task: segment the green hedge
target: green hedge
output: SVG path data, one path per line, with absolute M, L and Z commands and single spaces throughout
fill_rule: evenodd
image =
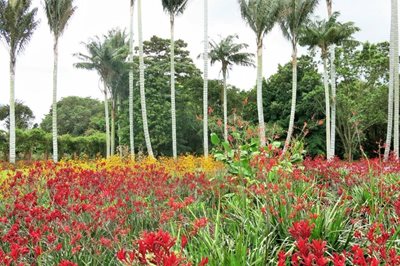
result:
M 105 134 L 100 132 L 94 132 L 90 135 L 86 136 L 80 136 L 62 135 L 58 137 L 58 146 L 61 159 L 85 157 L 94 158 L 100 156 L 105 156 L 106 144 L 105 145 L 106 139 Z M 52 135 L 39 128 L 24 130 L 16 130 L 16 145 L 18 159 L 30 160 L 35 159 L 47 159 L 51 158 L 52 148 Z M 0 154 L 4 161 L 8 160 L 9 147 L 8 138 L 8 132 L 0 131 Z

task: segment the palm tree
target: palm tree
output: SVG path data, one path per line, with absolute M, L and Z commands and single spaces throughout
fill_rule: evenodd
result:
M 175 16 L 181 15 L 185 10 L 187 6 L 188 0 L 162 0 L 163 10 L 170 14 L 170 22 L 171 44 L 170 48 L 171 66 L 171 72 L 170 70 L 171 79 L 170 83 L 171 87 L 171 106 L 172 128 L 172 142 L 173 158 L 176 159 L 177 157 L 177 150 L 176 127 L 176 119 L 175 86 L 175 72 L 174 51 L 175 47 L 174 36 L 174 26 Z
M 0 0 L 0 34 L 5 41 L 9 49 L 10 61 L 9 70 L 10 68 L 10 133 L 9 156 L 10 163 L 14 164 L 16 160 L 15 139 L 15 68 L 18 54 L 24 50 L 39 22 L 36 20 L 37 8 L 31 9 L 31 0 L 18 0 L 8 1 Z
M 398 129 L 398 121 L 399 117 L 398 115 L 399 111 L 398 106 L 399 99 L 398 92 L 399 87 L 398 68 L 398 46 L 398 31 L 398 0 L 391 0 L 391 21 L 390 44 L 390 66 L 389 75 L 390 79 L 389 82 L 388 105 L 388 116 L 387 133 L 385 146 L 384 159 L 386 161 L 388 160 L 391 146 L 392 132 L 394 131 L 394 153 L 397 159 L 399 155 L 398 146 Z M 395 112 L 397 107 L 397 113 Z
M 223 78 L 223 106 L 224 128 L 224 138 L 226 142 L 228 137 L 227 114 L 227 77 L 228 71 L 232 69 L 233 65 L 254 66 L 254 62 L 253 60 L 254 54 L 241 51 L 246 48 L 248 48 L 248 45 L 244 43 L 235 43 L 235 39 L 238 39 L 238 35 L 229 35 L 218 43 L 214 41 L 210 42 L 210 47 L 211 47 L 209 55 L 211 61 L 211 65 L 217 62 L 217 61 L 221 63 L 221 70 Z
M 54 53 L 53 80 L 53 89 L 52 120 L 53 144 L 53 157 L 54 163 L 58 161 L 57 129 L 57 85 L 58 63 L 58 46 L 59 38 L 63 33 L 69 20 L 74 13 L 76 9 L 73 5 L 74 0 L 45 0 L 44 3 L 45 11 L 50 29 L 53 35 L 54 39 L 53 53 Z
M 119 40 L 123 34 L 118 31 L 110 31 L 108 35 L 104 37 L 104 41 L 97 37 L 84 44 L 88 53 L 89 54 L 78 53 L 74 55 L 82 61 L 73 65 L 78 68 L 97 71 L 103 84 L 103 88 L 102 91 L 104 95 L 105 116 L 106 128 L 106 144 L 107 148 L 106 153 L 108 159 L 111 153 L 110 125 L 108 97 L 108 92 L 110 92 L 116 96 L 115 87 L 113 83 L 120 73 L 118 72 L 123 61 L 127 56 L 127 49 L 126 44 L 122 46 L 119 42 Z
M 321 56 L 323 61 L 324 71 L 324 82 L 325 94 L 326 114 L 326 155 L 329 156 L 331 150 L 330 148 L 331 140 L 330 142 L 331 133 L 330 126 L 331 128 L 330 117 L 330 96 L 327 64 L 329 47 L 333 44 L 337 45 L 351 39 L 351 37 L 355 32 L 359 30 L 352 22 L 341 23 L 336 20 L 340 13 L 336 12 L 327 20 L 313 22 L 306 26 L 301 35 L 299 41 L 301 45 L 308 45 L 312 49 L 318 46 L 321 50 Z
M 111 30 L 105 37 L 105 44 L 109 49 L 110 52 L 115 55 L 118 55 L 108 62 L 111 69 L 109 80 L 109 85 L 108 87 L 111 98 L 111 155 L 114 155 L 116 146 L 115 144 L 116 130 L 115 122 L 116 122 L 116 110 L 118 103 L 118 99 L 121 93 L 121 84 L 127 69 L 124 60 L 129 54 L 129 46 L 127 40 L 127 36 L 125 31 L 117 30 Z
M 152 149 L 151 143 L 148 126 L 147 117 L 146 103 L 145 92 L 144 67 L 143 41 L 142 30 L 142 0 L 138 0 L 138 28 L 139 50 L 139 76 L 140 90 L 141 104 L 142 114 L 143 126 L 145 141 L 149 157 L 154 157 Z
M 134 14 L 134 0 L 130 0 L 130 24 L 129 45 L 129 56 L 127 61 L 131 64 L 129 70 L 129 112 L 130 144 L 130 150 L 131 158 L 134 159 L 134 131 L 133 126 L 134 128 L 133 107 L 133 54 L 133 28 L 134 18 L 133 20 Z
M 204 153 L 204 157 L 207 158 L 209 150 L 208 145 L 208 55 L 209 49 L 208 44 L 209 46 L 208 35 L 208 0 L 204 0 L 204 11 L 203 9 L 204 15 L 204 48 L 203 52 L 204 68 L 204 75 L 203 98 L 203 139 Z
M 265 146 L 266 142 L 265 131 L 265 127 L 262 96 L 262 76 L 263 44 L 263 40 L 265 36 L 273 27 L 278 20 L 278 15 L 280 11 L 281 5 L 280 6 L 281 1 L 277 0 L 238 0 L 240 7 L 242 17 L 256 34 L 257 50 L 257 102 L 259 126 L 259 134 L 261 146 Z
M 282 15 L 280 23 L 281 28 L 284 36 L 291 42 L 292 48 L 292 94 L 291 109 L 289 127 L 283 151 L 284 155 L 290 143 L 294 128 L 295 111 L 296 107 L 297 89 L 297 52 L 298 36 L 302 28 L 307 21 L 309 17 L 312 13 L 318 3 L 318 0 L 285 0 L 282 10 Z

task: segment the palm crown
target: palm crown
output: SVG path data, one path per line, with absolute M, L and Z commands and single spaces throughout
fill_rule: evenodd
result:
M 308 45 L 311 49 L 317 47 L 321 48 L 322 56 L 325 59 L 328 55 L 328 49 L 330 45 L 334 44 L 338 45 L 344 42 L 352 39 L 352 35 L 360 29 L 355 26 L 353 22 L 342 23 L 337 21 L 337 19 L 340 14 L 339 12 L 334 12 L 331 17 L 327 20 L 322 20 L 314 22 L 311 22 L 302 30 L 300 40 L 299 40 L 301 45 Z
M 188 0 L 162 0 L 163 10 L 171 14 L 172 15 L 177 16 L 183 13 L 187 6 Z
M 30 9 L 31 4 L 31 0 L 21 0 L 9 1 L 7 4 L 5 0 L 0 0 L 0 19 L 1 23 L 0 28 L 0 33 L 3 38 L 6 42 L 9 47 L 12 54 L 12 59 L 17 54 L 23 50 L 30 39 L 32 34 L 40 22 L 34 19 L 37 13 L 37 8 Z
M 244 19 L 252 30 L 257 34 L 257 40 L 260 40 L 272 29 L 276 22 L 278 17 L 281 1 L 277 0 L 238 0 L 240 7 L 241 14 Z
M 215 64 L 217 62 L 221 62 L 222 66 L 222 72 L 231 70 L 233 65 L 250 66 L 254 66 L 254 62 L 253 60 L 254 54 L 245 52 L 242 52 L 243 49 L 248 48 L 248 45 L 244 43 L 235 43 L 234 40 L 239 38 L 237 35 L 230 35 L 223 39 L 218 43 L 214 41 L 209 42 L 211 48 L 209 53 L 211 64 Z
M 57 37 L 61 36 L 69 20 L 74 13 L 76 9 L 73 5 L 74 0 L 45 0 L 45 10 L 49 26 L 52 33 Z

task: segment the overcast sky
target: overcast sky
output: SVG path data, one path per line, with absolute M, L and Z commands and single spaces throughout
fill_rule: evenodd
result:
M 73 65 L 76 61 L 72 53 L 85 51 L 81 43 L 96 35 L 102 35 L 112 28 L 129 28 L 129 0 L 76 0 L 77 10 L 60 41 L 58 92 L 58 98 L 73 95 L 103 99 L 98 87 L 99 76 L 93 71 L 74 69 Z M 52 96 L 52 67 L 53 57 L 52 46 L 53 42 L 42 7 L 42 0 L 33 0 L 33 5 L 39 8 L 40 25 L 36 31 L 26 49 L 17 59 L 16 82 L 16 99 L 21 100 L 32 109 L 36 117 L 36 121 L 40 122 L 44 115 L 49 112 Z M 334 0 L 334 9 L 341 12 L 340 21 L 354 21 L 361 30 L 356 36 L 358 40 L 376 42 L 389 40 L 390 14 L 390 1 L 376 0 Z M 215 40 L 230 34 L 238 34 L 241 42 L 250 44 L 249 51 L 255 52 L 255 35 L 246 25 L 241 18 L 237 0 L 209 0 L 209 37 Z M 189 0 L 189 4 L 185 13 L 176 19 L 176 38 L 181 38 L 188 43 L 191 56 L 198 67 L 202 70 L 202 62 L 196 58 L 203 48 L 203 0 Z M 266 38 L 264 44 L 264 66 L 263 75 L 267 77 L 276 72 L 278 65 L 286 63 L 290 60 L 291 49 L 289 44 L 282 36 L 280 30 L 277 26 Z M 154 35 L 169 39 L 169 19 L 162 9 L 161 0 L 143 0 L 143 32 L 145 41 Z M 0 104 L 9 103 L 9 57 L 6 47 L 3 42 L 0 48 Z M 227 82 L 245 90 L 250 88 L 255 84 L 256 70 L 252 68 L 234 67 Z M 321 0 L 315 15 L 324 19 L 327 15 L 325 1 Z M 219 64 L 210 69 L 210 79 L 221 78 L 219 74 Z M 137 28 L 135 19 L 135 45 L 137 45 Z

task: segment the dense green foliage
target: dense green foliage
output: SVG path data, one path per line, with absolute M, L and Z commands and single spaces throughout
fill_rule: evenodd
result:
M 367 156 L 376 156 L 385 134 L 385 122 L 388 75 L 388 43 L 368 44 L 349 42 L 336 49 L 337 87 L 337 132 L 338 136 L 337 149 L 338 155 L 349 160 L 362 156 L 361 147 Z M 169 40 L 154 36 L 144 43 L 146 70 L 145 74 L 148 108 L 149 127 L 152 138 L 152 144 L 157 155 L 172 155 L 170 107 L 169 66 L 170 62 L 169 53 L 170 45 Z M 194 64 L 187 49 L 187 44 L 181 40 L 177 40 L 175 46 L 178 150 L 182 153 L 191 153 L 200 154 L 202 150 L 202 90 L 203 82 L 200 71 Z M 104 154 L 105 145 L 99 141 L 105 138 L 105 124 L 103 103 L 95 99 L 74 97 L 65 97 L 58 102 L 59 129 L 60 137 L 60 154 L 65 156 L 78 155 L 87 151 L 89 155 Z M 315 156 L 324 153 L 324 126 L 325 120 L 322 78 L 318 70 L 318 62 L 310 55 L 298 57 L 298 88 L 294 138 L 303 142 L 308 155 Z M 288 63 L 278 67 L 277 73 L 263 81 L 263 102 L 267 127 L 266 131 L 269 142 L 284 141 L 290 113 L 290 98 L 292 87 L 292 64 Z M 230 135 L 234 131 L 256 130 L 257 122 L 256 89 L 242 91 L 228 84 L 227 94 L 228 102 L 228 123 Z M 128 97 L 128 75 L 123 71 L 118 83 L 113 84 L 114 91 L 118 91 L 119 100 L 116 104 L 116 134 L 115 139 L 117 150 L 126 151 L 129 143 Z M 223 138 L 223 80 L 210 80 L 209 85 L 209 99 L 210 131 Z M 134 124 L 136 152 L 142 152 L 145 146 L 142 125 L 138 81 L 137 56 L 134 60 Z M 42 158 L 48 156 L 52 147 L 35 147 L 43 144 L 25 144 L 32 138 L 23 136 L 20 131 L 18 139 L 18 150 L 21 157 L 28 157 L 23 147 L 33 145 L 32 151 Z M 51 132 L 51 109 L 39 126 L 45 131 L 41 133 L 35 132 L 25 134 L 44 134 L 43 140 L 51 137 L 44 132 Z M 5 155 L 7 149 L 7 144 L 3 143 L 1 149 Z M 94 140 L 94 148 L 87 147 Z M 1 137 L 7 138 L 5 131 Z M 21 124 L 20 129 L 27 128 Z
M 60 135 L 69 134 L 74 136 L 87 135 L 94 131 L 103 131 L 104 125 L 104 106 L 98 100 L 89 98 L 82 98 L 74 96 L 62 98 L 57 104 L 59 124 L 58 122 L 58 132 Z M 46 116 L 45 116 L 40 125 L 41 128 L 47 132 L 51 132 L 52 126 L 52 109 Z

